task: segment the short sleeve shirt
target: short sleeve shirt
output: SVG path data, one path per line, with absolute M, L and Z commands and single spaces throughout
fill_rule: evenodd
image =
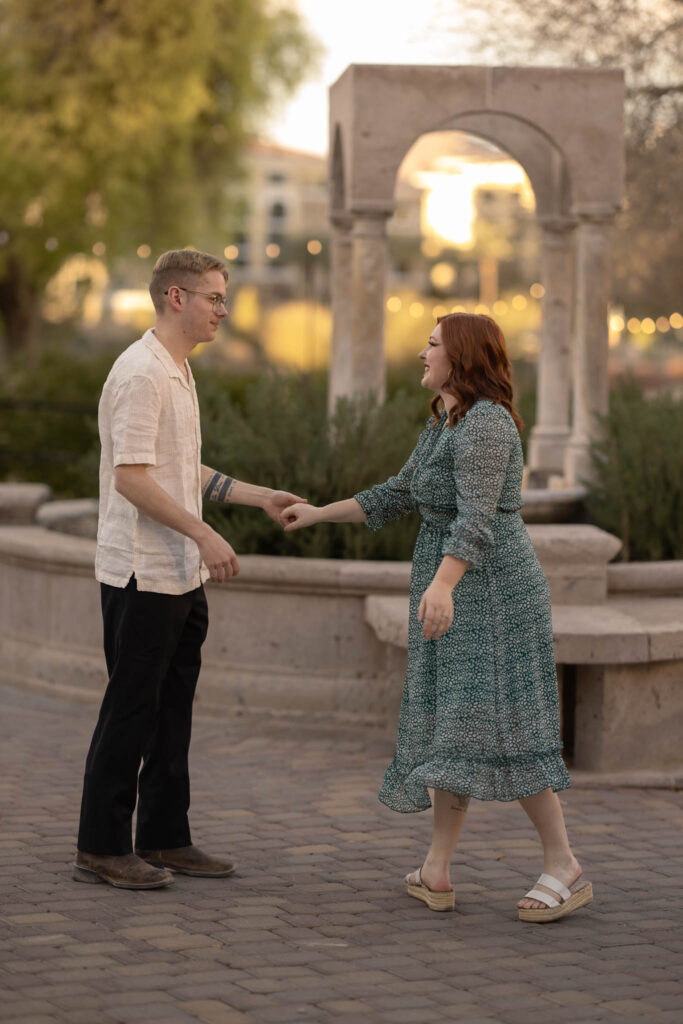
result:
M 189 363 L 185 362 L 186 375 L 151 329 L 116 359 L 105 383 L 99 405 L 98 421 L 101 444 L 99 520 L 95 567 L 97 581 L 124 588 L 134 573 L 138 590 L 170 594 L 182 594 L 198 587 L 209 575 L 194 541 L 143 514 L 114 488 L 114 471 L 117 466 L 143 464 L 148 467 L 148 473 L 175 502 L 198 518 L 202 518 L 201 472 L 201 436 L 197 395 Z

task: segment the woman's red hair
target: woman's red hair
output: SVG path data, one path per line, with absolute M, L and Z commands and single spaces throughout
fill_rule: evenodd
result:
M 456 403 L 448 416 L 449 424 L 453 428 L 479 399 L 487 399 L 503 406 L 510 413 L 520 433 L 523 427 L 523 421 L 514 407 L 510 365 L 503 333 L 494 320 L 485 315 L 462 313 L 455 313 L 438 318 L 437 322 L 441 325 L 441 339 L 449 357 L 451 369 L 444 391 L 455 397 Z M 441 395 L 437 395 L 431 402 L 431 408 L 437 422 L 440 416 Z

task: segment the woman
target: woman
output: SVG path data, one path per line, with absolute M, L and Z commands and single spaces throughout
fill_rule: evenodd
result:
M 406 876 L 407 892 L 434 910 L 450 910 L 455 905 L 449 867 L 471 796 L 483 800 L 519 800 L 539 833 L 544 851 L 543 872 L 535 886 L 517 904 L 520 920 L 541 922 L 557 919 L 592 901 L 591 883 L 580 881 L 581 867 L 570 849 L 558 792 L 571 784 L 560 753 L 558 697 L 548 585 L 520 515 L 523 460 L 519 434 L 521 421 L 513 406 L 509 364 L 502 332 L 490 317 L 459 313 L 440 318 L 420 357 L 425 367 L 421 385 L 436 392 L 431 404 L 433 415 L 404 468 L 387 482 L 321 508 L 296 503 L 284 512 L 288 531 L 321 522 L 365 522 L 372 529 L 416 509 L 423 521 L 415 546 L 410 591 L 408 663 L 395 756 L 385 775 L 379 800 L 400 813 L 428 809 L 433 790 L 433 840 L 421 868 Z

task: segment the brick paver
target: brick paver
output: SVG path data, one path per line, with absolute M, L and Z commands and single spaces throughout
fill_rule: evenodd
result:
M 575 849 L 596 889 L 595 905 L 556 925 L 538 926 L 518 922 L 514 903 L 540 872 L 539 847 L 519 805 L 473 803 L 455 861 L 456 913 L 437 915 L 402 894 L 401 875 L 419 864 L 429 833 L 429 815 L 397 815 L 377 803 L 376 792 L 392 743 L 376 734 L 313 730 L 241 720 L 196 720 L 192 755 L 194 840 L 211 852 L 235 855 L 239 872 L 227 881 L 178 877 L 170 889 L 135 893 L 70 881 L 83 763 L 96 711 L 3 688 L 0 733 L 0 894 L 0 1019 L 6 1024 L 288 1024 L 297 1020 L 313 1024 L 427 1024 L 451 1021 L 514 1024 L 683 1020 L 682 933 L 683 794 L 668 791 L 572 789 L 562 796 Z

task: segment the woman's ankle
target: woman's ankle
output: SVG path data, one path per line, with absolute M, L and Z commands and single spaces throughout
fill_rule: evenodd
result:
M 444 891 L 451 889 L 450 869 L 450 865 L 428 854 L 422 866 L 421 873 L 424 882 L 428 887 L 437 891 L 441 890 Z

